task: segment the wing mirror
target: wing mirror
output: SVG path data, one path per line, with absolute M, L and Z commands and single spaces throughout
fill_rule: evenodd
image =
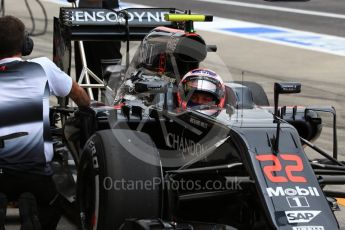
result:
M 301 83 L 289 82 L 291 83 L 275 83 L 274 86 L 274 114 L 275 116 L 279 116 L 278 112 L 279 96 L 281 94 L 293 94 L 300 93 L 301 91 Z

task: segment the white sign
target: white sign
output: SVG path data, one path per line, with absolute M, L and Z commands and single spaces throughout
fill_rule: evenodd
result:
M 281 187 L 271 188 L 266 188 L 269 197 L 280 196 L 320 196 L 318 191 L 316 187 L 312 187 L 302 188 L 300 186 L 296 186 L 293 188 L 285 188 Z
M 314 211 L 307 210 L 309 211 L 285 211 L 286 216 L 289 223 L 308 223 L 318 215 L 322 211 L 318 211 L 312 210 Z

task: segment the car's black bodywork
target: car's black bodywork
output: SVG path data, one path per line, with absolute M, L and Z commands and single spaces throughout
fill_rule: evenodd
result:
M 175 228 L 198 228 L 215 229 L 219 228 L 258 229 L 339 229 L 338 223 L 333 213 L 334 205 L 324 192 L 316 169 L 323 167 L 332 175 L 335 169 L 345 173 L 343 164 L 328 156 L 329 165 L 309 161 L 303 148 L 321 134 L 322 121 L 316 111 L 303 107 L 279 107 L 280 114 L 273 115 L 274 108 L 269 106 L 266 95 L 261 101 L 251 95 L 258 95 L 258 87 L 253 87 L 256 83 L 226 82 L 226 107 L 222 109 L 180 109 L 176 97 L 176 87 L 181 77 L 188 71 L 199 67 L 210 49 L 200 35 L 182 30 L 186 24 L 165 22 L 167 27 L 150 28 L 150 32 L 142 29 L 140 34 L 134 29 L 136 25 L 118 26 L 118 34 L 99 36 L 102 41 L 109 35 L 111 39 L 132 40 L 143 39 L 130 64 L 115 85 L 116 95 L 114 105 L 94 103 L 88 108 L 81 109 L 57 107 L 51 109 L 52 120 L 59 114 L 63 121 L 63 132 L 55 131 L 55 138 L 64 143 L 79 169 L 77 192 L 84 229 L 108 229 L 121 227 L 131 229 L 149 227 L 162 229 Z M 142 180 L 152 177 L 162 178 L 156 189 L 141 191 L 129 191 L 105 188 L 104 181 L 119 179 Z M 61 17 L 59 23 L 65 25 L 57 27 L 64 40 L 89 39 L 102 31 L 101 25 L 94 34 L 93 27 L 67 25 Z M 135 224 L 129 221 L 125 222 L 126 217 L 143 219 Z M 186 181 L 195 185 L 189 188 L 181 186 Z M 57 63 L 63 63 L 64 56 L 59 56 Z M 207 186 L 211 182 L 217 182 L 217 186 Z M 168 186 L 174 183 L 180 185 L 175 188 Z M 165 12 L 173 9 L 160 10 Z

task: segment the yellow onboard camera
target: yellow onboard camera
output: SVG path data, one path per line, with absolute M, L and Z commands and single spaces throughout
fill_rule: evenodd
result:
M 213 16 L 211 15 L 193 14 L 166 14 L 164 18 L 165 18 L 166 21 L 179 22 L 185 22 L 185 31 L 191 33 L 195 32 L 193 22 L 209 22 L 213 21 Z

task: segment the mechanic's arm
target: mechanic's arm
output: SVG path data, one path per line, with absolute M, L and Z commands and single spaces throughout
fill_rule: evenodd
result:
M 78 106 L 84 107 L 89 106 L 90 100 L 87 94 L 83 88 L 79 86 L 77 82 L 71 79 L 71 77 L 69 76 L 59 68 L 49 59 L 45 57 L 41 57 L 39 58 L 35 58 L 29 61 L 35 62 L 41 65 L 45 72 L 48 78 L 49 87 L 52 95 L 56 96 L 61 97 L 69 96 Z
M 72 87 L 70 93 L 67 95 L 80 107 L 86 107 L 90 105 L 90 99 L 89 97 L 83 88 L 79 86 L 77 82 L 73 80 L 72 83 Z

